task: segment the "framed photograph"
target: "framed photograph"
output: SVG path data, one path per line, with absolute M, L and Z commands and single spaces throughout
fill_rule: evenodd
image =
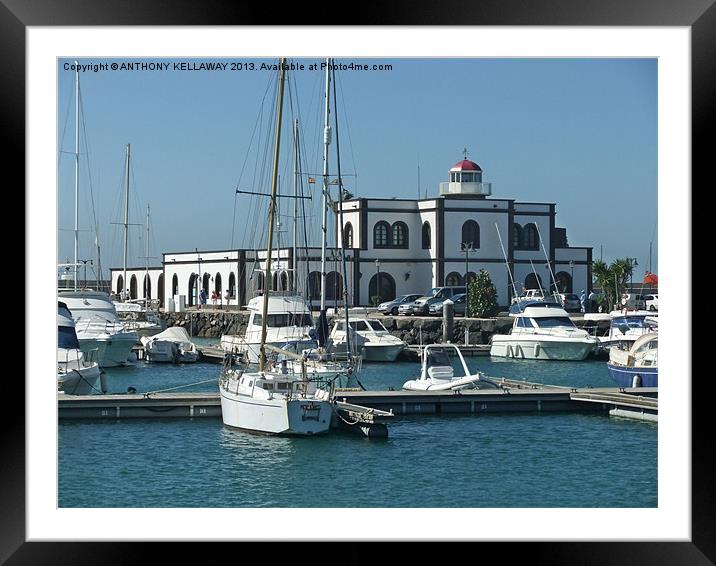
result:
M 2 502 L 6 514 L 0 556 L 10 564 L 48 562 L 69 546 L 77 563 L 135 559 L 142 541 L 492 542 L 505 556 L 553 563 L 633 561 L 704 563 L 714 560 L 712 465 L 708 463 L 704 400 L 692 380 L 691 312 L 680 297 L 691 287 L 691 181 L 706 169 L 704 134 L 712 111 L 716 8 L 708 1 L 648 6 L 613 2 L 597 10 L 587 3 L 540 2 L 529 11 L 513 2 L 478 5 L 395 5 L 345 26 L 277 22 L 222 6 L 209 14 L 198 5 L 132 7 L 5 3 L 0 9 L 5 77 L 2 107 L 16 162 L 26 163 L 26 382 L 23 413 L 5 424 Z M 606 241 L 605 259 L 629 259 L 634 280 L 658 271 L 662 278 L 662 391 L 659 423 L 628 420 L 624 427 L 603 427 L 612 416 L 477 415 L 460 420 L 442 414 L 381 444 L 364 438 L 340 447 L 314 439 L 266 445 L 274 436 L 216 434 L 221 419 L 160 419 L 72 421 L 59 420 L 57 392 L 42 384 L 57 352 L 58 264 L 69 265 L 85 287 L 97 271 L 102 240 L 107 290 L 119 302 L 156 298 L 165 314 L 184 303 L 197 316 L 171 318 L 193 337 L 214 336 L 208 326 L 225 324 L 231 307 L 291 286 L 339 314 L 339 298 L 365 310 L 407 296 L 416 301 L 431 287 L 458 290 L 485 271 L 494 277 L 496 305 L 509 305 L 522 289 L 550 288 L 575 310 L 584 307 Z M 603 383 L 577 364 L 567 378 L 554 377 L 536 360 L 501 362 L 489 357 L 467 364 L 487 373 L 575 388 L 611 385 L 600 364 Z M 332 239 L 356 244 L 321 261 L 321 244 L 306 244 L 305 275 L 298 276 L 296 232 L 319 232 L 321 209 L 335 211 Z M 220 365 L 184 363 L 180 381 L 157 381 L 151 391 L 170 391 L 216 378 Z M 317 195 L 331 177 L 342 190 L 330 206 L 285 187 L 302 183 Z M 399 390 L 410 372 L 400 364 L 376 373 L 396 375 L 375 387 Z M 136 383 L 109 369 L 110 392 L 137 394 Z M 330 139 L 346 157 L 330 175 L 324 168 Z M 266 262 L 266 226 L 276 226 L 278 259 Z M 79 208 L 104 211 L 83 234 L 76 217 Z M 286 195 L 269 214 L 266 195 L 272 190 Z M 302 142 L 313 155 L 298 174 Z M 327 62 L 343 74 L 331 90 Z M 264 456 L 245 460 L 226 456 L 248 452 Z M 323 88 L 338 107 L 322 106 Z M 127 234 L 141 235 L 128 254 Z M 397 302 L 385 314 L 401 320 Z M 287 80 L 280 57 L 288 57 Z

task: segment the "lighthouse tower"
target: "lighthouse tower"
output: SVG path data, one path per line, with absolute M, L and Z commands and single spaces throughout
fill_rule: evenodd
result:
M 449 181 L 440 183 L 440 195 L 462 195 L 469 196 L 473 198 L 484 198 L 491 195 L 491 183 L 486 183 L 482 181 L 482 169 L 478 164 L 468 159 L 465 154 L 465 159 L 458 162 L 449 170 Z

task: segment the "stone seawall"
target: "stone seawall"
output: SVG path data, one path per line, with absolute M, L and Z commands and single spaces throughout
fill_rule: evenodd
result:
M 247 326 L 249 315 L 248 311 L 239 311 L 229 312 L 218 310 L 206 310 L 180 313 L 162 313 L 159 317 L 166 321 L 167 326 L 183 326 L 192 336 L 218 338 L 223 334 L 236 334 L 243 335 Z M 428 344 L 442 341 L 442 319 L 433 317 L 400 317 L 371 315 L 371 317 L 379 318 L 392 334 L 409 344 Z M 493 334 L 507 334 L 512 326 L 513 319 L 509 317 L 502 317 L 483 319 L 477 319 L 457 317 L 454 321 L 454 328 L 452 342 L 461 344 L 465 343 L 465 330 L 467 326 L 469 344 L 488 344 Z M 599 334 L 603 334 L 608 327 L 608 321 L 606 327 L 602 322 L 598 326 Z M 574 319 L 575 324 L 581 327 L 585 326 L 583 319 Z M 328 316 L 330 327 L 334 317 Z

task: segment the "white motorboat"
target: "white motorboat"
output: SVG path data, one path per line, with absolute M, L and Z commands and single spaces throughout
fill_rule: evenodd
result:
M 259 371 L 245 371 L 225 366 L 219 380 L 220 397 L 223 423 L 227 426 L 262 433 L 309 436 L 329 432 L 333 415 L 332 390 L 318 387 L 317 382 L 309 379 L 304 366 L 299 374 L 270 367 L 266 359 L 266 351 L 281 350 L 268 344 L 268 328 L 275 329 L 274 339 L 280 336 L 280 342 L 288 341 L 290 332 L 293 338 L 302 338 L 294 335 L 306 326 L 306 336 L 312 322 L 304 302 L 295 297 L 272 297 L 269 289 L 263 297 L 253 299 L 253 308 L 245 339 L 246 351 L 250 356 L 254 351 L 258 356 Z M 281 58 L 279 66 L 279 88 L 271 195 L 268 219 L 267 253 L 264 281 L 271 281 L 273 230 L 277 196 L 277 176 L 285 71 L 285 59 Z M 254 341 L 254 336 L 258 336 L 258 342 Z M 274 309 L 270 308 L 273 299 Z
M 525 359 L 560 360 L 583 360 L 596 349 L 598 341 L 586 331 L 576 327 L 566 312 L 557 302 L 518 302 L 510 308 L 510 316 L 514 318 L 513 326 L 508 335 L 496 334 L 492 336 L 490 356 Z
M 151 362 L 178 363 L 192 363 L 197 361 L 199 357 L 199 352 L 185 328 L 176 326 L 169 328 L 158 334 L 148 337 L 141 337 L 140 340 L 144 348 L 146 359 Z
M 658 328 L 658 315 L 653 312 L 642 310 L 619 310 L 608 313 L 611 319 L 609 333 L 600 339 L 602 346 L 607 347 L 614 345 L 625 346 L 627 350 L 641 336 L 648 333 L 655 332 Z
M 310 348 L 314 341 L 308 336 L 313 324 L 308 302 L 304 298 L 297 295 L 279 295 L 271 293 L 268 299 L 268 314 L 266 318 L 266 343 L 279 348 L 286 343 L 297 342 L 299 348 Z M 244 335 L 221 335 L 220 346 L 225 352 L 235 354 L 244 354 L 248 362 L 257 363 L 259 359 L 263 316 L 262 312 L 264 296 L 260 296 L 250 299 L 248 306 L 250 313 L 247 327 Z
M 97 361 L 100 367 L 113 367 L 125 365 L 129 362 L 132 348 L 140 341 L 137 332 L 127 330 L 119 319 L 115 308 L 107 293 L 93 290 L 59 290 L 58 295 L 60 300 L 66 304 L 73 316 L 76 331 L 81 350 L 88 356 L 91 351 L 97 350 Z
M 607 364 L 611 378 L 621 387 L 658 387 L 658 331 L 644 333 L 640 336 L 628 348 L 625 343 L 611 347 L 609 352 L 610 358 Z
M 356 351 L 360 352 L 364 361 L 381 362 L 393 362 L 407 346 L 405 342 L 390 333 L 385 327 L 380 320 L 372 318 L 366 318 L 350 317 L 348 323 L 350 327 L 357 337 Z M 341 350 L 346 340 L 346 322 L 341 320 L 335 323 L 330 335 L 330 339 L 335 350 Z
M 498 389 L 499 385 L 487 378 L 480 372 L 472 373 L 469 369 L 458 347 L 453 344 L 432 344 L 424 347 L 421 356 L 421 373 L 418 379 L 406 381 L 402 389 L 414 391 L 428 391 L 473 389 Z M 449 353 L 455 354 L 459 361 L 462 375 L 455 375 L 455 369 Z
M 141 337 L 153 336 L 165 330 L 165 326 L 160 319 L 156 310 L 146 307 L 140 303 L 131 301 L 123 302 L 113 301 L 118 317 L 122 322 L 127 330 L 134 331 Z
M 58 391 L 67 394 L 82 394 L 101 393 L 107 390 L 103 382 L 102 373 L 97 362 L 85 356 L 80 347 L 75 330 L 75 324 L 71 314 L 65 303 L 58 301 L 57 323 L 58 327 L 57 366 L 57 385 Z

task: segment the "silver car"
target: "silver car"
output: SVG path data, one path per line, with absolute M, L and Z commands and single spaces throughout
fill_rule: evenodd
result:
M 450 299 L 454 304 L 454 315 L 465 315 L 467 306 L 467 300 L 466 302 L 467 295 L 463 293 L 454 296 Z M 439 301 L 429 305 L 428 310 L 430 315 L 443 315 L 443 307 L 444 301 Z

